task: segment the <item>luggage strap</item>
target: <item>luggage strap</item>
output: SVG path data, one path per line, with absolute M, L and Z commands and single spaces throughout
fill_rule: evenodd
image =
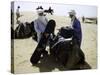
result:
M 58 43 L 66 41 L 71 41 L 72 39 L 73 38 L 68 38 L 66 39 L 62 37 L 60 38 L 59 39 L 51 48 L 51 49 L 55 47 Z

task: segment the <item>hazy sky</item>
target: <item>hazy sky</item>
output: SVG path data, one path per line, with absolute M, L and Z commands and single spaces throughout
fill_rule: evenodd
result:
M 62 4 L 57 4 L 45 3 L 41 3 L 27 2 L 16 1 L 14 5 L 14 8 L 17 9 L 18 4 L 21 8 L 20 7 L 20 11 L 31 11 L 36 12 L 36 8 L 39 6 L 41 6 L 45 9 L 48 9 L 50 5 L 52 8 L 53 10 L 54 8 L 54 14 L 63 16 L 67 16 L 69 11 L 73 9 L 76 11 L 78 17 L 82 16 L 89 17 L 97 17 L 97 7 L 95 6 L 81 5 L 76 5 Z M 15 11 L 16 13 L 16 10 Z

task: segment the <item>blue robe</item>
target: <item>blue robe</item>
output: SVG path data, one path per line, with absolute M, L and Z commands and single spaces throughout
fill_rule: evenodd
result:
M 72 25 L 74 32 L 74 37 L 78 42 L 79 46 L 81 46 L 82 36 L 82 34 L 81 25 L 79 20 L 75 18 Z

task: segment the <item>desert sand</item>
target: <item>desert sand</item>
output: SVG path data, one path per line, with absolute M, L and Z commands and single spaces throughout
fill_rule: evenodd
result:
M 26 73 L 41 72 L 47 72 L 58 71 L 62 71 L 67 70 L 61 66 L 63 65 L 61 65 L 57 62 L 54 62 L 54 60 L 52 60 L 49 56 L 44 59 L 45 58 L 41 59 L 41 62 L 43 63 L 33 66 L 32 65 L 30 62 L 30 58 L 34 51 L 37 45 L 37 41 L 36 43 L 33 39 L 32 41 L 32 38 L 27 38 L 29 39 L 14 39 L 14 57 L 13 55 L 14 59 L 14 73 Z M 81 21 L 82 32 L 83 36 L 82 40 L 82 44 L 81 47 L 85 55 L 86 59 L 86 60 L 90 65 L 92 68 L 93 69 L 97 68 L 97 26 L 96 24 L 82 23 Z M 47 18 L 50 19 L 54 19 L 56 22 L 56 26 L 57 24 L 55 32 L 56 34 L 58 30 L 56 30 L 63 26 L 67 26 L 70 25 L 70 18 L 66 16 L 58 16 L 54 14 L 55 15 L 49 15 L 51 14 L 47 15 Z M 35 13 L 31 12 L 25 12 L 21 13 L 22 17 L 19 18 L 20 21 L 24 23 L 24 22 L 28 21 L 27 22 L 35 21 L 33 20 L 37 17 Z M 14 29 L 15 29 L 17 25 L 16 22 L 16 17 L 15 15 L 14 25 Z

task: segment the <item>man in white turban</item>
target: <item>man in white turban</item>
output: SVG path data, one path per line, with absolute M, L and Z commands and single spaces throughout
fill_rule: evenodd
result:
M 77 40 L 77 45 L 78 43 L 79 47 L 81 46 L 82 36 L 81 24 L 79 20 L 76 18 L 76 14 L 75 10 L 71 10 L 69 13 L 69 17 L 71 18 L 71 25 L 74 31 L 74 34 L 73 39 Z
M 36 33 L 37 31 L 37 37 L 39 43 L 41 36 L 45 29 L 48 22 L 47 18 L 44 16 L 44 10 L 40 8 L 38 9 L 37 10 L 38 17 L 34 22 L 34 26 Z

